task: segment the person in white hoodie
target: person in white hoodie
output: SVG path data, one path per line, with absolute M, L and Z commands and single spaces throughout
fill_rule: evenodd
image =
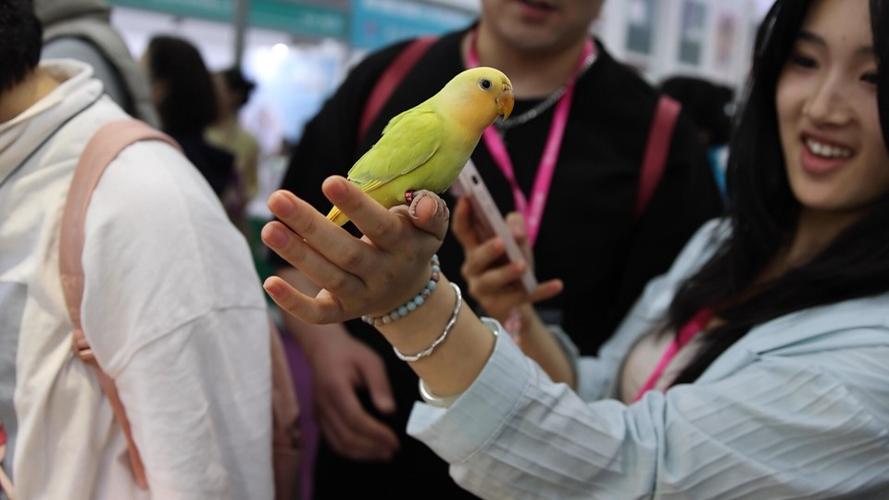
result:
M 10 474 L 18 499 L 247 499 L 272 497 L 270 350 L 266 307 L 246 242 L 226 218 L 223 208 L 201 175 L 174 147 L 152 140 L 127 147 L 110 165 L 95 190 L 86 219 L 82 261 L 86 278 L 81 312 L 84 331 L 101 366 L 115 380 L 146 470 L 148 490 L 139 488 L 129 467 L 125 439 L 91 369 L 72 353 L 69 322 L 59 275 L 58 241 L 61 214 L 78 157 L 99 126 L 128 116 L 107 96 L 87 65 L 71 60 L 40 62 L 41 30 L 29 0 L 0 1 L 0 179 L 0 418 L 8 436 L 3 469 Z

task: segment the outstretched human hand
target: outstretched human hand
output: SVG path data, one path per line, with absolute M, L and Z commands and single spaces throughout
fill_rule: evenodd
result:
M 369 412 L 360 402 L 359 391 L 367 391 L 371 402 L 381 414 L 391 414 L 396 408 L 382 357 L 367 346 L 344 331 L 332 331 L 317 339 L 306 352 L 313 369 L 314 398 L 318 422 L 325 439 L 337 453 L 353 460 L 376 461 L 390 461 L 400 446 L 397 435 L 386 423 Z
M 277 276 L 269 277 L 263 285 L 266 290 L 283 310 L 309 323 L 335 323 L 355 318 L 364 314 L 379 316 L 402 304 L 422 290 L 429 278 L 431 257 L 440 246 L 447 230 L 449 212 L 443 201 L 427 190 L 416 193 L 411 206 L 397 206 L 387 210 L 362 192 L 357 186 L 337 175 L 324 180 L 322 190 L 326 197 L 351 219 L 364 235 L 360 240 L 327 219 L 309 204 L 287 191 L 277 191 L 270 196 L 268 204 L 271 212 L 281 220 L 268 223 L 262 230 L 262 239 L 270 248 L 303 273 L 321 289 L 314 297 L 305 295 Z
M 473 218 L 471 203 L 461 197 L 456 204 L 452 230 L 463 249 L 465 257 L 461 272 L 467 283 L 469 293 L 483 308 L 485 313 L 504 323 L 508 321 L 511 313 L 518 307 L 548 299 L 560 293 L 563 287 L 561 280 L 556 279 L 541 283 L 531 294 L 527 293 L 521 282 L 521 276 L 528 265 L 533 267 L 531 251 L 529 247 L 522 217 L 516 213 L 508 214 L 507 222 L 526 259 L 523 263 L 512 263 L 505 260 L 505 246 L 499 238 L 483 238 Z

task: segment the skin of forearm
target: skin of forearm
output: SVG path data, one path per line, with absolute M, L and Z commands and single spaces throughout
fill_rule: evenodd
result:
M 494 349 L 495 338 L 489 328 L 483 324 L 465 304 L 460 311 L 456 324 L 445 341 L 431 355 L 408 364 L 425 383 L 428 389 L 436 395 L 446 397 L 464 392 L 478 376 Z M 412 355 L 428 347 L 441 334 L 451 315 L 455 302 L 455 293 L 446 278 L 442 276 L 437 287 L 423 305 L 410 314 L 386 325 L 382 325 L 378 328 L 388 341 L 402 353 Z
M 554 382 L 562 382 L 576 389 L 576 377 L 575 372 L 569 359 L 553 334 L 543 323 L 530 304 L 526 304 L 520 308 L 522 329 L 520 335 L 519 346 L 526 355 L 538 363 Z

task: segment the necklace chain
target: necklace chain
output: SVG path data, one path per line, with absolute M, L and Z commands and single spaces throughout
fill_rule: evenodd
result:
M 536 118 L 561 99 L 567 90 L 567 86 L 563 85 L 550 94 L 539 103 L 530 109 L 516 116 L 505 119 L 498 119 L 495 123 L 496 128 L 502 133 L 510 129 L 524 124 Z M 585 59 L 578 74 L 578 78 L 590 67 L 595 60 L 595 56 L 591 55 Z
M 564 94 L 567 89 L 564 85 L 550 94 L 537 105 L 519 115 L 506 119 L 499 119 L 494 123 L 499 130 L 504 131 L 526 123 L 537 117 L 557 102 Z

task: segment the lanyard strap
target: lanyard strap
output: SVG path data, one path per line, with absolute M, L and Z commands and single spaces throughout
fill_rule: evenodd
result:
M 653 371 L 634 399 L 634 401 L 638 401 L 645 393 L 654 388 L 662 376 L 665 370 L 681 349 L 689 343 L 701 332 L 706 329 L 714 314 L 713 310 L 708 308 L 703 308 L 696 313 L 679 331 L 667 348 Z
M 538 165 L 530 202 L 522 191 L 516 179 L 513 165 L 502 139 L 493 126 L 487 128 L 483 135 L 488 150 L 509 183 L 512 190 L 516 208 L 525 218 L 529 243 L 533 246 L 536 240 L 562 143 L 573 96 L 576 79 L 586 66 L 586 61 L 596 55 L 595 45 L 588 39 L 585 44 L 580 60 L 574 73 L 566 85 L 564 93 L 557 103 L 542 157 Z M 480 66 L 476 44 L 477 35 L 474 31 L 471 35 L 467 62 L 470 67 Z

